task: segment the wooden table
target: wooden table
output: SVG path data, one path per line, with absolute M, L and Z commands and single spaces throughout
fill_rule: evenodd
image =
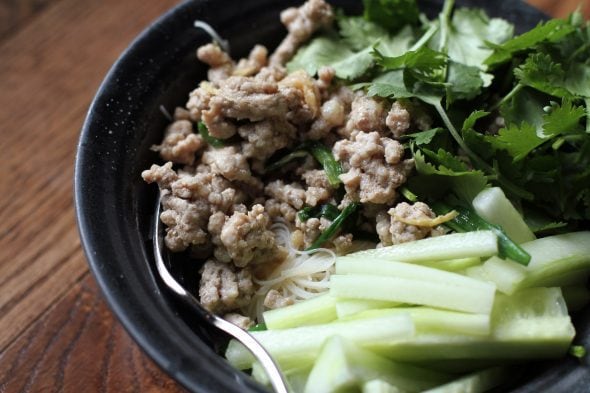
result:
M 72 196 L 73 161 L 79 130 L 93 95 L 109 67 L 131 40 L 156 17 L 175 4 L 176 0 L 143 1 L 139 0 L 0 0 L 0 367 L 0 392 L 178 392 L 185 391 L 147 358 L 122 328 L 105 304 L 93 278 L 90 274 L 81 248 L 75 223 Z M 529 0 L 554 15 L 561 16 L 578 6 L 578 0 Z M 590 7 L 587 0 L 584 14 L 589 15 Z

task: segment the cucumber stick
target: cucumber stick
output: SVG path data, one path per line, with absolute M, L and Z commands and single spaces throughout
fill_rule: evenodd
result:
M 461 258 L 470 258 L 474 257 L 479 258 L 488 257 L 497 254 L 498 250 L 498 243 L 497 236 L 491 231 L 484 230 L 471 232 L 457 233 L 423 239 L 411 242 L 373 249 L 361 251 L 347 255 L 350 257 L 354 257 L 358 256 L 369 257 L 369 256 L 394 261 L 418 263 Z
M 507 380 L 510 375 L 507 368 L 497 367 L 470 374 L 461 378 L 435 388 L 424 391 L 423 393 L 483 393 L 501 384 Z
M 448 381 L 449 377 L 445 374 L 440 373 L 413 366 L 397 363 L 347 341 L 338 336 L 334 336 L 326 341 L 310 374 L 305 388 L 304 393 L 328 393 L 361 387 L 363 383 L 375 379 L 379 379 L 406 392 L 419 392 Z
M 473 199 L 472 204 L 477 214 L 492 224 L 499 225 L 510 238 L 515 242 L 520 244 L 534 240 L 535 236 L 523 219 L 521 215 L 507 198 L 501 188 L 497 187 L 492 187 L 482 191 Z
M 379 300 L 421 305 L 460 311 L 485 314 L 491 311 L 494 300 L 495 286 L 491 284 L 469 279 L 478 285 L 463 286 L 446 283 L 406 278 L 369 275 L 353 275 L 331 275 L 330 293 L 335 297 Z
M 282 368 L 302 368 L 312 365 L 319 352 L 320 348 L 326 339 L 335 335 L 339 335 L 364 347 L 378 346 L 384 342 L 390 342 L 412 336 L 414 332 L 414 325 L 409 315 L 405 314 L 400 315 L 355 320 L 318 325 L 276 330 L 256 331 L 251 333 L 267 350 L 279 364 Z M 241 369 L 251 368 L 254 357 L 240 344 L 235 341 L 230 341 L 226 353 L 227 360 L 235 367 Z
M 361 312 L 370 310 L 389 309 L 399 306 L 401 303 L 396 302 L 362 299 L 344 299 L 338 298 L 336 301 L 336 311 L 338 319 L 341 319 L 352 316 Z
M 379 379 L 375 379 L 367 382 L 362 385 L 361 393 L 404 393 L 403 391 L 392 385 L 384 381 Z
M 481 259 L 477 257 L 469 257 L 467 258 L 461 258 L 445 260 L 441 260 L 424 262 L 420 263 L 421 265 L 441 270 L 453 272 L 457 272 L 463 270 L 472 266 L 481 265 Z
M 429 267 L 407 263 L 382 260 L 377 260 L 369 258 L 365 259 L 362 255 L 358 257 L 342 257 L 337 259 L 336 264 L 336 274 L 355 275 L 369 275 L 394 277 L 421 280 L 437 283 L 444 283 L 453 286 L 459 286 L 480 289 L 488 286 L 483 284 L 479 281 L 460 274 L 444 271 Z
M 425 333 L 419 332 L 413 337 L 385 343 L 373 349 L 387 357 L 399 361 L 424 362 L 451 359 L 475 360 L 482 359 L 527 359 L 560 357 L 566 354 L 575 333 L 572 323 L 567 311 L 560 288 L 532 288 L 520 291 L 511 296 L 497 294 L 492 315 L 492 330 L 490 335 L 481 336 L 447 333 Z
M 336 299 L 327 293 L 286 307 L 267 311 L 263 313 L 263 318 L 268 329 L 281 329 L 309 325 L 320 324 L 330 322 L 337 318 L 336 309 Z
M 409 314 L 413 321 L 417 332 L 461 333 L 471 335 L 488 335 L 491 331 L 491 319 L 489 314 L 477 314 L 465 313 L 422 307 L 399 307 L 395 308 L 369 310 L 347 317 L 349 319 L 356 319 L 381 317 L 405 313 Z
M 581 285 L 585 282 L 590 271 L 590 232 L 584 231 L 552 236 L 536 240 L 521 245 L 531 256 L 531 260 L 528 266 L 524 267 L 508 260 L 502 260 L 497 257 L 493 257 L 488 260 L 480 267 L 476 266 L 467 269 L 467 275 L 473 278 L 477 278 L 495 283 L 499 291 L 507 294 L 511 294 L 523 288 Z

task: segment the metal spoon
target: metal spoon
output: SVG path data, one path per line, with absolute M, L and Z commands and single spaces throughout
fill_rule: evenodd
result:
M 168 269 L 162 256 L 163 242 L 163 227 L 160 220 L 161 204 L 161 192 L 158 197 L 153 226 L 154 233 L 153 250 L 158 272 L 161 278 L 166 285 L 173 293 L 187 304 L 205 321 L 209 324 L 214 326 L 242 344 L 249 350 L 260 363 L 267 374 L 270 382 L 273 388 L 276 393 L 288 393 L 285 381 L 277 365 L 270 355 L 254 337 L 244 330 L 214 314 L 203 308 L 197 299 L 177 282 Z

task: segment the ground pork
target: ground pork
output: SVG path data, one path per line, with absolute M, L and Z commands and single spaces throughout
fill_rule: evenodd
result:
M 413 206 L 403 201 L 387 211 L 383 210 L 377 214 L 376 223 L 376 229 L 383 246 L 408 242 L 421 239 L 426 237 L 440 234 L 440 229 L 435 227 L 413 225 L 403 221 L 414 221 L 422 219 L 432 219 L 436 216 L 426 204 L 421 202 L 416 202 Z
M 386 124 L 389 129 L 393 134 L 394 138 L 398 139 L 405 134 L 405 132 L 409 129 L 411 124 L 410 121 L 410 114 L 406 108 L 396 101 L 392 104 L 391 108 L 388 113 L 386 119 Z
M 351 199 L 364 203 L 369 202 L 383 204 L 392 204 L 396 197 L 396 189 L 405 182 L 413 164 L 412 160 L 403 160 L 403 149 L 398 142 L 388 138 L 380 137 L 377 132 L 368 133 L 356 132 L 351 136 L 351 140 L 343 140 L 336 142 L 333 148 L 333 152 L 336 158 L 341 161 L 346 172 L 340 176 Z
M 302 177 L 305 181 L 308 187 L 305 191 L 305 203 L 310 206 L 314 206 L 327 201 L 332 197 L 335 190 L 330 184 L 324 170 L 309 170 L 303 173 Z
M 373 132 L 377 132 L 385 136 L 387 111 L 383 100 L 367 96 L 363 93 L 357 93 L 352 102 L 350 112 L 345 127 L 341 129 L 342 136 L 349 137 L 354 131 Z
M 330 26 L 334 18 L 334 14 L 331 6 L 322 0 L 309 0 L 298 8 L 288 8 L 281 13 L 281 20 L 289 32 L 280 44 L 270 58 L 270 63 L 276 65 L 284 65 L 295 53 L 301 44 L 308 40 L 314 32 L 323 27 Z
M 288 203 L 279 201 L 273 198 L 269 198 L 264 202 L 265 210 L 269 215 L 272 220 L 279 219 L 283 219 L 290 223 L 294 223 L 297 212 L 298 211 Z
M 239 327 L 244 330 L 247 330 L 254 325 L 254 323 L 250 318 L 240 314 L 236 313 L 228 313 L 223 316 L 223 319 Z
M 293 125 L 286 121 L 281 119 L 271 119 L 258 122 L 246 124 L 238 128 L 238 133 L 244 140 L 242 143 L 242 151 L 245 157 L 259 161 L 263 161 L 272 156 L 275 152 L 292 144 L 296 137 L 296 129 Z
M 304 246 L 300 248 L 306 248 L 310 247 L 323 231 L 329 227 L 331 223 L 331 221 L 323 217 L 317 218 L 310 218 L 305 221 L 303 221 L 297 216 L 295 221 L 296 229 L 297 227 L 303 236 L 302 242 Z M 299 239 L 296 243 L 302 243 Z
M 290 305 L 294 304 L 294 298 L 286 296 L 288 297 L 283 296 L 280 292 L 272 288 L 265 297 L 264 302 L 264 306 L 269 309 L 273 309 L 280 308 Z
M 232 265 L 219 262 L 213 259 L 209 259 L 200 270 L 201 276 L 199 291 L 199 299 L 204 308 L 216 314 L 222 314 L 239 309 L 248 305 L 255 290 L 249 268 L 239 269 L 235 269 Z
M 303 207 L 306 199 L 305 191 L 299 183 L 293 182 L 295 183 L 286 184 L 281 180 L 276 180 L 269 183 L 264 190 L 265 194 L 278 200 L 278 201 L 287 203 L 298 210 Z
M 217 44 L 210 43 L 198 48 L 197 53 L 197 58 L 201 61 L 209 65 L 210 67 L 208 71 L 208 80 L 215 83 L 225 79 L 232 75 L 234 68 L 234 62 L 229 55 L 222 50 Z
M 318 118 L 314 120 L 307 134 L 308 139 L 318 140 L 327 136 L 333 128 L 344 126 L 346 116 L 345 109 L 346 109 L 345 105 L 340 98 L 335 96 L 336 97 L 331 98 L 323 103 L 320 110 L 320 114 Z
M 166 225 L 165 243 L 168 249 L 174 252 L 178 252 L 186 250 L 190 246 L 196 246 L 208 244 L 208 235 L 203 229 L 207 222 L 210 212 L 210 208 L 209 204 L 202 200 L 188 201 L 184 199 L 168 195 L 163 195 L 162 202 L 163 211 L 160 216 L 161 221 Z
M 269 230 L 270 226 L 270 219 L 263 206 L 258 204 L 253 206 L 251 210 L 246 213 L 240 212 L 234 212 L 232 216 L 226 219 L 219 235 L 219 240 L 236 266 L 241 267 L 245 266 L 252 262 L 257 263 L 262 263 L 277 258 L 283 251 L 276 243 L 274 234 Z
M 209 148 L 203 153 L 202 160 L 204 164 L 210 165 L 212 173 L 221 175 L 228 180 L 241 182 L 254 188 L 254 190 L 261 190 L 263 186 L 260 179 L 252 175 L 250 168 L 245 156 L 240 151 L 239 147 L 232 145 L 220 148 Z
M 152 150 L 159 152 L 161 158 L 165 161 L 171 161 L 175 163 L 182 164 L 193 165 L 195 158 L 195 154 L 205 145 L 201 136 L 193 132 L 192 122 L 185 120 L 177 120 L 168 126 L 165 132 L 163 140 L 161 144 L 152 146 Z
M 267 65 L 268 59 L 268 52 L 267 48 L 261 45 L 256 45 L 251 51 L 248 57 L 240 60 L 233 71 L 232 70 L 232 75 L 243 76 L 249 76 L 256 75 L 261 69 Z

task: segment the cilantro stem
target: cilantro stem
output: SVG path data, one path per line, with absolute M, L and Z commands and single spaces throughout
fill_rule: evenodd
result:
M 409 52 L 416 51 L 426 44 L 438 30 L 439 28 L 439 24 L 434 22 L 433 22 L 429 28 L 412 47 L 408 50 Z
M 476 166 L 484 170 L 489 175 L 495 176 L 504 189 L 509 192 L 522 198 L 529 200 L 533 200 L 533 195 L 525 190 L 518 187 L 506 179 L 495 169 L 482 159 L 469 148 L 450 120 L 446 112 L 439 101 L 437 102 L 431 102 L 431 103 L 439 114 L 445 125 L 459 146 L 469 157 Z
M 454 0 L 445 0 L 441 14 L 439 15 L 440 25 L 440 32 L 439 51 L 444 53 L 448 53 L 448 40 L 450 25 L 450 16 L 452 11 L 454 7 Z
M 584 100 L 586 107 L 586 133 L 590 133 L 590 97 L 586 97 Z
M 502 105 L 506 102 L 513 98 L 524 86 L 522 84 L 518 83 L 512 89 L 508 94 L 495 104 L 494 105 L 489 111 L 491 112 L 496 110 Z

